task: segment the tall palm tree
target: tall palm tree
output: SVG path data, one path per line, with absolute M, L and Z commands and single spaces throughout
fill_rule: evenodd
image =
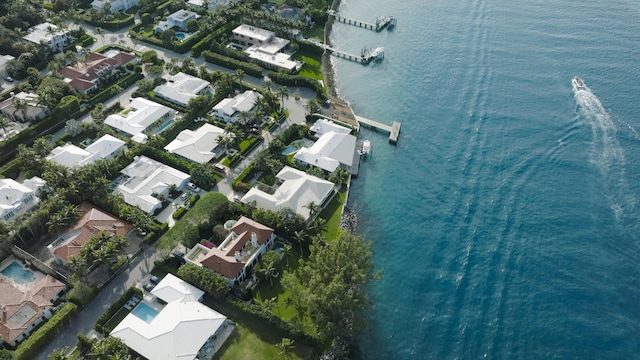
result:
M 18 98 L 14 98 L 14 108 L 13 115 L 15 119 L 16 117 L 16 113 L 21 112 L 22 114 L 22 121 L 26 121 L 26 117 L 27 111 L 29 106 L 27 102 L 19 99 Z
M 270 92 L 271 92 L 274 85 L 273 81 L 271 79 L 267 78 L 268 79 L 265 79 L 263 83 L 263 87 L 269 91 Z
M 278 91 L 277 94 L 280 98 L 281 100 L 281 110 L 284 109 L 284 101 L 285 97 L 287 100 L 289 97 L 289 91 L 287 87 L 285 86 L 281 86 Z
M 251 112 L 247 111 L 242 111 L 238 113 L 238 119 L 241 125 L 246 126 L 249 122 L 251 120 L 252 116 Z
M 281 342 L 281 343 L 275 345 L 281 350 L 279 354 L 283 358 L 287 359 L 291 359 L 291 350 L 295 348 L 294 344 L 294 340 L 292 340 L 288 338 L 283 338 Z
M 3 131 L 4 134 L 7 134 L 7 128 L 10 128 L 14 126 L 13 122 L 10 121 L 10 120 L 3 116 L 0 116 L 0 127 Z
M 245 77 L 246 77 L 246 73 L 241 69 L 236 69 L 235 76 L 236 79 L 239 84 L 242 84 Z
M 322 207 L 314 202 L 316 201 L 310 201 L 309 203 L 303 206 L 303 208 L 307 208 L 309 211 L 309 219 L 313 219 L 318 212 L 319 212 L 321 208 Z
M 281 250 L 282 254 L 283 257 L 286 258 L 286 264 L 288 267 L 289 263 L 289 256 L 290 256 L 292 252 L 292 248 L 291 245 L 287 244 L 285 244 L 282 248 Z
M 49 358 L 53 360 L 65 360 L 69 359 L 69 356 L 67 355 L 68 351 L 68 347 L 66 346 L 62 348 L 56 348 L 52 353 L 48 355 Z

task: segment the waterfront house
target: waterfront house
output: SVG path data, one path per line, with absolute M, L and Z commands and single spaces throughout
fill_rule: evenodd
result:
M 331 132 L 342 134 L 351 134 L 352 129 L 348 127 L 340 125 L 332 121 L 325 119 L 319 119 L 309 128 L 309 132 L 317 138 L 319 138 L 326 133 Z
M 162 206 L 162 199 L 168 197 L 170 185 L 175 185 L 178 190 L 183 190 L 190 180 L 190 175 L 157 161 L 144 156 L 137 156 L 134 161 L 121 171 L 121 174 L 116 181 L 118 184 L 115 191 L 124 196 L 124 201 L 133 206 L 138 206 L 144 211 L 151 214 Z
M 49 108 L 40 102 L 40 96 L 34 93 L 22 92 L 16 94 L 11 93 L 10 97 L 0 103 L 0 114 L 14 121 L 25 122 L 31 121 L 33 122 L 41 120 L 50 114 Z
M 58 236 L 47 248 L 53 257 L 56 263 L 63 264 L 69 261 L 72 256 L 76 256 L 84 246 L 92 237 L 97 236 L 100 232 L 104 232 L 121 236 L 125 236 L 133 229 L 133 225 L 113 215 L 107 213 L 99 209 L 87 202 L 83 202 L 78 207 L 80 216 L 78 221 L 74 224 L 65 232 Z
M 115 130 L 124 135 L 131 136 L 149 135 L 165 124 L 172 122 L 176 111 L 168 107 L 144 98 L 138 97 L 131 100 L 129 110 L 116 114 L 109 115 L 105 120 L 105 124 L 110 126 Z
M 51 152 L 46 158 L 48 160 L 58 164 L 72 168 L 93 163 L 100 159 L 111 159 L 121 154 L 125 148 L 125 142 L 108 134 L 106 134 L 85 148 L 81 148 L 71 143 L 56 147 Z
M 169 78 L 165 84 L 159 86 L 154 89 L 155 95 L 169 101 L 184 107 L 186 107 L 191 99 L 195 98 L 209 87 L 210 83 L 207 81 L 194 76 L 179 72 Z
M 276 176 L 278 182 L 272 194 L 261 190 L 256 187 L 252 188 L 242 197 L 241 202 L 245 204 L 255 202 L 257 206 L 268 210 L 277 211 L 284 208 L 290 208 L 300 215 L 306 220 L 310 219 L 311 215 L 307 206 L 311 202 L 323 207 L 328 201 L 334 193 L 334 184 L 328 181 L 319 178 L 288 166 L 285 166 Z
M 340 167 L 350 172 L 356 149 L 356 138 L 350 134 L 338 133 L 331 131 L 321 136 L 310 148 L 303 147 L 296 152 L 294 159 L 301 165 L 317 167 L 330 173 L 335 171 Z
M 51 23 L 46 22 L 37 25 L 29 29 L 27 34 L 22 38 L 26 41 L 38 45 L 43 44 L 47 45 L 52 52 L 58 52 L 62 51 L 64 47 L 70 43 L 70 38 L 67 31 Z
M 208 354 L 204 358 L 211 358 L 207 351 L 215 340 L 219 347 L 230 332 L 231 326 L 226 317 L 201 303 L 204 292 L 196 287 L 182 280 L 171 274 L 167 274 L 153 289 L 147 297 L 111 331 L 110 335 L 120 339 L 132 350 L 148 359 L 194 360 L 200 354 Z
M 222 100 L 212 108 L 212 113 L 216 118 L 216 120 L 229 123 L 236 123 L 240 113 L 252 111 L 252 110 L 255 105 L 256 101 L 260 95 L 256 91 L 248 90 L 240 94 L 239 94 L 232 98 L 226 98 Z
M 20 183 L 10 178 L 0 179 L 0 222 L 8 223 L 12 221 L 19 215 L 31 209 L 40 201 L 37 196 L 40 188 L 44 185 L 44 181 L 38 177 L 33 177 Z
M 192 130 L 186 129 L 179 133 L 175 139 L 164 148 L 169 152 L 191 161 L 199 163 L 208 163 L 218 155 L 216 150 L 218 147 L 218 139 L 224 134 L 224 130 L 211 124 L 206 123 L 196 130 Z
M 185 260 L 190 263 L 206 267 L 225 277 L 229 286 L 240 283 L 247 278 L 248 270 L 255 266 L 260 260 L 262 255 L 273 246 L 276 236 L 273 229 L 261 224 L 243 216 L 230 228 L 230 233 L 218 247 L 209 248 L 201 244 L 196 244 L 185 256 Z
M 269 69 L 278 70 L 283 69 L 290 73 L 298 72 L 303 65 L 303 62 L 290 60 L 290 55 L 283 52 L 291 42 L 289 40 L 276 37 L 274 32 L 246 24 L 242 24 L 232 30 L 231 36 L 231 40 L 241 46 L 249 56 L 262 66 Z

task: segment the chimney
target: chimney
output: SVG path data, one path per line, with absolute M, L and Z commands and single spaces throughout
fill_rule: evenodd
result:
M 6 323 L 7 321 L 7 311 L 5 306 L 3 306 L 2 313 L 2 323 Z
M 251 235 L 251 241 L 252 245 L 256 247 L 258 246 L 257 237 L 256 233 L 254 232 L 252 232 Z
M 241 260 L 240 251 L 236 251 L 235 253 L 235 257 L 236 261 L 241 262 Z

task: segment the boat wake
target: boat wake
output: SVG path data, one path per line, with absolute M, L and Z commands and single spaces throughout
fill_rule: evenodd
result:
M 609 205 L 616 219 L 621 220 L 624 216 L 625 210 L 635 205 L 635 199 L 633 195 L 628 189 L 625 178 L 625 167 L 626 163 L 623 150 L 617 139 L 617 129 L 611 117 L 604 108 L 597 96 L 578 78 L 574 78 L 572 83 L 580 117 L 588 122 L 592 130 L 592 140 L 590 156 L 590 160 L 599 170 L 603 178 L 604 189 L 609 201 Z M 574 79 L 579 79 L 579 83 Z

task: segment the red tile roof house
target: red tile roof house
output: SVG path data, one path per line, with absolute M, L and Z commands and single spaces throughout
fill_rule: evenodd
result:
M 137 56 L 124 52 L 110 52 L 106 54 L 94 53 L 87 54 L 87 63 L 80 62 L 74 67 L 68 66 L 57 71 L 65 77 L 65 81 L 76 90 L 82 93 L 87 94 L 92 91 L 96 90 L 102 78 L 112 73 L 113 69 L 119 66 L 124 67 L 126 64 L 135 60 Z
M 107 213 L 86 202 L 79 204 L 80 215 L 80 219 L 66 232 L 62 234 L 47 247 L 53 256 L 55 261 L 60 264 L 68 262 L 71 257 L 78 254 L 85 244 L 94 236 L 103 231 L 121 236 L 124 236 L 133 229 L 133 225 L 113 215 Z
M 230 228 L 231 232 L 223 242 L 217 247 L 210 249 L 200 244 L 193 247 L 185 256 L 187 262 L 201 266 L 204 266 L 220 274 L 227 278 L 227 283 L 231 286 L 246 279 L 247 275 L 247 269 L 253 267 L 267 250 L 272 248 L 276 237 L 274 230 L 250 219 L 243 216 Z
M 29 336 L 37 326 L 53 315 L 53 303 L 59 298 L 66 287 L 63 283 L 49 275 L 33 271 L 33 281 L 26 284 L 20 284 L 9 278 L 0 275 L 0 345 L 6 343 L 14 347 Z M 16 263 L 20 266 L 19 260 L 10 260 L 9 263 Z

